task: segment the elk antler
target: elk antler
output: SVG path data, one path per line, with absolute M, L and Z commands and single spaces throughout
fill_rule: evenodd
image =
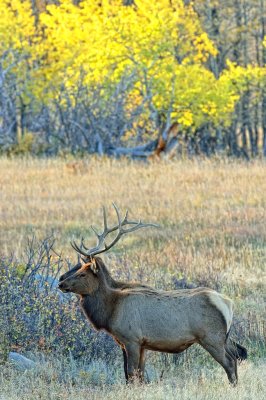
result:
M 103 208 L 103 212 L 104 230 L 100 235 L 92 225 L 91 227 L 98 239 L 98 244 L 93 248 L 89 249 L 84 245 L 84 241 L 82 237 L 81 243 L 81 247 L 78 246 L 75 241 L 71 242 L 72 247 L 80 254 L 84 256 L 94 256 L 101 253 L 107 251 L 117 243 L 121 237 L 121 236 L 134 231 L 138 229 L 151 226 L 154 227 L 159 227 L 158 225 L 150 223 L 142 223 L 141 220 L 137 221 L 128 221 L 128 209 L 126 212 L 125 216 L 122 221 L 117 207 L 113 202 L 113 206 L 116 212 L 117 217 L 118 221 L 118 224 L 110 228 L 108 228 L 106 211 L 104 206 Z M 107 235 L 115 231 L 118 230 L 117 234 L 113 241 L 108 245 L 105 242 Z M 123 228 L 127 225 L 134 225 L 129 228 Z M 101 247 L 104 246 L 104 248 Z

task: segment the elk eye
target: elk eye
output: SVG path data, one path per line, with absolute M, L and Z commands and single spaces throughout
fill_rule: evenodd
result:
M 85 273 L 81 273 L 80 276 L 81 277 L 85 277 L 87 275 Z

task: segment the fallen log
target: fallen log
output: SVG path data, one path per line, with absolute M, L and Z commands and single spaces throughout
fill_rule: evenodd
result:
M 178 140 L 177 136 L 178 132 L 178 123 L 173 123 L 170 127 L 166 127 L 160 134 L 158 138 L 147 143 L 143 145 L 137 146 L 133 148 L 119 147 L 110 149 L 108 153 L 113 156 L 117 157 L 126 156 L 137 159 L 159 159 L 162 155 L 166 155 L 172 158 L 178 145 Z

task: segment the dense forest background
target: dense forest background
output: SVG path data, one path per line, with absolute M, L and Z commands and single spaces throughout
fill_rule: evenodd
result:
M 0 0 L 0 151 L 12 154 L 29 152 L 50 155 L 67 152 L 76 153 L 97 153 L 117 156 L 127 154 L 134 157 L 146 157 L 163 151 L 169 154 L 224 154 L 248 158 L 266 154 L 266 0 L 197 0 L 193 1 L 169 0 L 98 0 Z

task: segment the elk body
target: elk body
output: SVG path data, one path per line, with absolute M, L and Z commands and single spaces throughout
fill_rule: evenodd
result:
M 207 288 L 185 289 L 170 291 L 160 291 L 144 285 L 119 282 L 113 279 L 101 258 L 95 255 L 110 248 L 122 235 L 143 227 L 152 225 L 128 221 L 127 216 L 121 221 L 117 208 L 116 210 L 119 222 L 114 228 L 107 228 L 106 216 L 104 211 L 104 231 L 100 236 L 97 232 L 99 243 L 94 249 L 89 250 L 82 244 L 80 248 L 74 243 L 73 247 L 83 256 L 83 263 L 79 264 L 60 278 L 59 288 L 65 292 L 72 292 L 80 295 L 80 305 L 85 315 L 97 330 L 103 329 L 113 337 L 123 350 L 125 375 L 127 381 L 137 376 L 141 380 L 143 379 L 146 350 L 174 353 L 180 353 L 195 343 L 200 344 L 226 371 L 229 380 L 234 386 L 237 382 L 237 359 L 245 359 L 247 355 L 245 348 L 229 339 L 229 334 L 233 316 L 233 305 L 231 300 L 217 292 Z M 118 230 L 118 234 L 112 243 L 101 250 L 107 234 Z M 126 229 L 128 224 L 133 226 Z

